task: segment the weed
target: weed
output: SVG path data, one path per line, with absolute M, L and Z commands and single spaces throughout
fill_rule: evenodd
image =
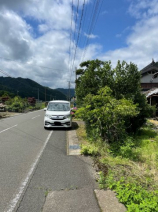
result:
M 82 141 L 81 150 L 83 154 L 90 155 L 94 157 L 97 164 L 99 168 L 99 177 L 98 181 L 101 189 L 109 188 L 115 191 L 120 202 L 122 202 L 127 208 L 128 212 L 154 212 L 158 211 L 158 134 L 154 125 L 148 122 L 147 124 L 139 130 L 139 132 L 135 135 L 126 137 L 123 141 L 119 141 L 112 144 L 107 143 L 100 140 L 88 140 L 86 137 L 86 133 L 84 128 L 82 128 L 82 132 L 79 134 Z
M 82 144 L 81 147 L 81 154 L 95 156 L 99 154 L 98 149 L 95 145 L 86 145 Z
M 148 191 L 147 188 L 143 188 L 138 182 L 131 180 L 133 179 L 128 179 L 129 182 L 128 182 L 122 177 L 117 181 L 116 182 L 115 178 L 112 173 L 105 177 L 103 173 L 104 172 L 100 172 L 100 177 L 99 182 L 100 188 L 104 189 L 103 188 L 107 187 L 115 191 L 120 202 L 124 204 L 127 208 L 127 211 L 130 212 L 137 212 L 135 211 L 144 212 L 144 211 L 151 212 L 157 212 L 158 210 L 158 192 L 156 191 Z
M 47 188 L 45 192 L 45 197 L 47 197 L 49 192 L 49 190 Z

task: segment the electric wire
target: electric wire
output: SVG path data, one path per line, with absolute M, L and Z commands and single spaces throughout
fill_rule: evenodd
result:
M 60 69 L 55 69 L 50 67 L 37 65 L 32 65 L 26 64 L 32 67 L 39 67 L 48 69 L 53 70 L 62 70 Z M 0 57 L 2 59 L 10 61 L 16 61 L 8 58 Z
M 90 39 L 90 35 L 91 35 L 94 22 L 97 11 L 98 5 L 98 0 L 96 0 L 94 4 L 93 10 L 91 14 L 91 20 L 87 34 L 87 38 L 85 44 L 84 51 L 82 55 L 82 59 L 81 59 L 83 62 L 83 58 L 84 59 L 88 44 L 88 40 Z
M 76 12 L 75 21 L 74 35 L 74 42 L 75 40 L 76 30 L 78 18 L 79 6 L 79 0 L 78 1 Z
M 82 10 L 81 14 L 79 27 L 78 32 L 76 43 L 75 49 L 74 56 L 72 63 L 72 69 L 73 71 L 74 65 L 74 61 L 75 63 L 77 49 L 80 36 L 80 34 L 82 22 L 84 11 L 85 4 L 85 0 L 84 0 L 82 8 Z M 71 71 L 70 81 L 71 81 L 72 71 Z
M 86 22 L 85 19 L 86 21 L 87 11 L 87 7 L 85 3 L 85 5 L 83 17 L 82 30 L 82 32 L 84 32 L 85 22 Z M 79 39 L 79 45 L 81 43 L 81 39 Z M 83 35 L 82 34 L 82 36 L 83 36 Z
M 79 7 L 80 3 L 79 0 L 78 0 L 76 12 L 75 20 L 75 24 L 74 28 L 75 26 L 74 30 L 74 34 L 73 39 L 74 37 L 73 41 L 74 39 L 74 45 L 75 43 L 75 41 L 76 37 L 75 39 L 77 25 L 78 19 Z M 71 82 L 71 78 L 73 67 L 73 61 L 71 64 L 70 76 L 70 80 Z M 73 54 L 71 60 L 72 62 L 73 60 Z M 75 45 L 74 46 L 74 52 L 75 52 Z M 76 42 L 77 44 L 77 39 Z M 75 53 L 74 53 L 74 54 L 75 54 Z
M 96 0 L 96 2 L 94 4 L 93 10 L 91 16 L 91 22 L 89 26 L 89 29 L 87 34 L 87 38 L 85 44 L 84 50 L 81 58 L 81 62 L 83 61 L 84 57 L 85 57 L 89 42 L 90 38 L 90 36 L 92 33 L 95 27 L 98 20 L 98 19 L 101 9 L 103 2 L 103 0 L 99 1 L 101 0 Z
M 72 41 L 71 43 L 72 37 L 72 27 L 73 13 L 73 0 L 72 1 L 71 8 L 72 12 L 71 17 L 71 25 L 70 34 L 70 38 L 69 51 L 69 72 L 71 75 L 70 65 L 71 51 L 71 45 Z

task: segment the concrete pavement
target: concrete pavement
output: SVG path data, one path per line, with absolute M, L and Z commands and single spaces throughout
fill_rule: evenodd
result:
M 48 197 L 47 195 L 46 201 L 43 208 L 43 212 L 96 212 L 100 211 L 105 212 L 125 212 L 126 210 L 125 206 L 123 204 L 119 203 L 117 198 L 116 197 L 114 192 L 109 190 L 100 190 L 96 188 L 92 187 L 85 187 L 78 189 L 78 188 L 71 190 L 71 189 L 60 191 L 55 191 L 49 192 Z M 77 157 L 77 155 L 80 155 L 80 145 L 79 141 L 77 137 L 76 131 L 77 130 L 73 129 L 72 130 L 67 132 L 67 151 L 68 157 Z M 91 169 L 93 170 L 93 179 L 95 182 L 95 171 L 92 166 L 92 161 L 88 164 L 91 165 Z M 89 160 L 91 160 L 90 157 Z
M 51 212 L 55 211 L 64 212 L 97 212 L 101 211 L 106 212 L 122 212 L 126 211 L 125 207 L 121 204 L 120 204 L 115 196 L 114 192 L 110 191 L 99 190 L 95 179 L 96 173 L 95 169 L 93 167 L 93 160 L 89 157 L 80 156 L 80 143 L 77 137 L 76 130 L 73 129 L 69 131 L 57 130 L 53 130 L 53 133 L 47 144 L 34 172 L 31 178 L 24 194 L 17 208 L 16 212 Z M 34 129 L 32 125 L 28 125 L 26 116 L 26 120 L 22 121 L 23 125 L 18 126 L 18 136 L 21 131 L 22 136 L 18 138 L 25 138 L 23 143 L 34 142 L 32 144 L 27 146 L 32 148 L 32 145 L 39 145 L 45 138 L 41 137 L 50 132 L 43 130 L 42 122 L 37 119 L 36 128 Z M 7 123 L 14 125 L 14 119 L 6 119 Z M 24 137 L 22 133 L 24 129 L 30 129 Z M 33 124 L 36 119 L 31 118 Z M 13 135 L 11 139 L 7 139 L 13 141 Z M 25 148 L 25 154 L 28 156 Z M 20 155 L 24 158 L 24 154 Z M 67 134 L 67 139 L 64 138 Z M 19 116 L 18 119 L 23 118 Z M 37 115 L 34 117 L 39 118 Z M 22 142 L 20 139 L 20 145 Z M 7 145 L 7 142 L 3 143 Z

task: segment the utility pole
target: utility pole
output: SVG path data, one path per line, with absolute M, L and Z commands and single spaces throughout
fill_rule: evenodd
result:
M 69 92 L 68 97 L 68 101 L 70 101 L 70 81 L 68 81 L 68 94 Z
M 46 101 L 46 86 L 45 88 L 45 103 Z
M 75 67 L 75 88 L 76 90 L 76 86 L 77 82 L 76 84 L 77 76 L 77 67 Z
M 39 87 L 38 89 L 38 104 L 39 102 Z

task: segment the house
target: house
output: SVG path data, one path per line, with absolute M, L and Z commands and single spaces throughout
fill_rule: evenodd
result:
M 155 62 L 153 58 L 152 61 L 152 62 L 141 70 L 141 83 L 142 91 L 145 95 L 149 104 L 153 106 L 156 106 L 156 116 L 158 116 L 158 62 Z
M 158 88 L 151 88 L 150 90 L 142 92 L 144 93 L 146 97 L 148 102 L 151 106 L 155 106 L 156 108 L 156 114 L 154 115 L 158 116 Z
M 158 62 L 155 62 L 153 58 L 152 61 L 152 62 L 141 70 L 141 86 L 143 91 L 146 91 L 153 88 L 158 88 Z

